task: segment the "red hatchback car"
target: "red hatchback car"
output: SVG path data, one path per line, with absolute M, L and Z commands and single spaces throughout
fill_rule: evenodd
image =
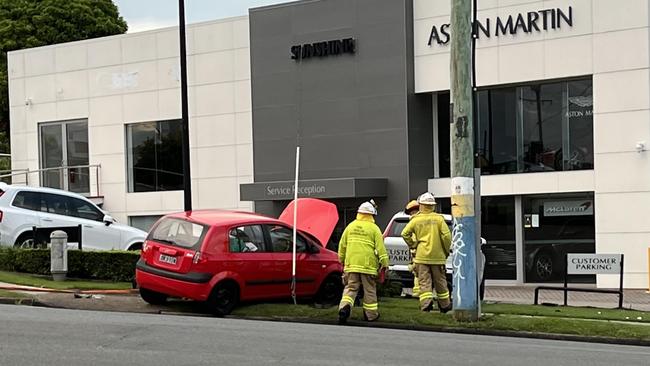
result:
M 239 301 L 286 298 L 291 296 L 292 269 L 292 229 L 293 215 L 286 210 L 279 220 L 252 213 L 216 210 L 205 210 L 166 215 L 158 221 L 150 231 L 141 251 L 141 257 L 136 266 L 136 279 L 142 299 L 151 304 L 162 304 L 170 297 L 182 297 L 205 302 L 213 313 L 221 316 L 230 313 Z M 296 254 L 296 296 L 314 298 L 319 302 L 333 304 L 340 299 L 342 288 L 341 279 L 342 267 L 338 260 L 338 254 L 324 248 L 338 218 L 335 206 L 327 202 L 310 199 L 303 199 L 307 203 L 299 215 Z

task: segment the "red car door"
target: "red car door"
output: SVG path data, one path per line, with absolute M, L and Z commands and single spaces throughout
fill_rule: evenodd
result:
M 224 264 L 228 270 L 238 274 L 242 279 L 244 283 L 241 295 L 242 300 L 272 298 L 278 296 L 277 283 L 275 283 L 275 266 L 273 254 L 268 248 L 265 242 L 265 238 L 262 225 L 243 225 L 234 227 L 229 230 L 229 253 L 226 257 Z
M 292 270 L 292 260 L 293 234 L 292 229 L 282 225 L 267 225 L 269 240 L 274 257 L 276 282 L 279 284 L 279 291 L 285 297 L 291 295 Z M 322 275 L 321 264 L 318 259 L 318 253 L 310 253 L 308 249 L 310 245 L 304 237 L 299 234 L 297 238 L 296 255 L 296 294 L 300 296 L 306 296 L 313 295 L 317 290 L 319 280 Z M 312 248 L 315 245 L 311 243 Z

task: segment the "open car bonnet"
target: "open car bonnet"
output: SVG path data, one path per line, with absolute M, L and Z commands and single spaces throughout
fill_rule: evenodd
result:
M 303 231 L 313 236 L 318 239 L 322 246 L 326 246 L 338 221 L 338 213 L 336 205 L 326 201 L 310 198 L 298 198 L 297 215 L 297 219 L 296 226 L 298 230 Z M 294 211 L 294 205 L 296 201 L 291 201 L 280 215 L 278 219 L 289 226 L 293 227 Z

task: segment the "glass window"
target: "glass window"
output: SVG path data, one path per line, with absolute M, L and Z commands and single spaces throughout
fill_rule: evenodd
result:
M 72 197 L 68 197 L 68 211 L 69 216 L 72 216 L 90 220 L 102 222 L 105 215 L 93 205 L 91 203 Z
M 518 92 L 523 128 L 523 172 L 556 171 L 563 170 L 562 150 L 563 144 L 563 123 L 566 97 L 565 88 L 566 83 L 556 83 L 527 86 L 518 88 Z
M 69 215 L 68 204 L 69 203 L 67 197 L 55 194 L 41 193 L 41 196 L 45 204 L 46 208 L 45 212 L 61 215 Z
M 159 222 L 149 237 L 153 240 L 186 248 L 192 248 L 201 242 L 203 234 L 207 231 L 207 228 L 203 225 L 179 219 L 168 218 Z
M 390 237 L 401 237 L 401 233 L 408 223 L 410 219 L 403 218 L 405 219 L 398 219 L 394 220 L 391 226 L 387 236 Z
M 501 279 L 516 280 L 516 253 L 515 220 L 515 203 L 514 197 L 508 196 L 500 196 L 498 197 L 483 197 L 481 211 L 481 236 L 486 240 L 486 244 L 481 248 L 485 258 L 485 262 L 484 275 L 486 279 Z
M 293 231 L 283 226 L 274 225 L 268 227 L 270 239 L 271 239 L 271 247 L 273 252 L 292 252 L 293 236 Z M 298 235 L 297 234 L 297 238 L 296 253 L 303 253 L 307 251 L 307 245 L 305 239 Z
M 483 174 L 499 174 L 516 173 L 518 169 L 517 136 L 517 100 L 514 88 L 500 88 L 502 89 L 487 90 L 479 92 L 477 100 L 478 106 L 479 129 L 477 133 L 478 151 L 481 167 Z
M 151 228 L 162 215 L 149 215 L 145 216 L 129 216 L 129 225 L 144 231 L 148 232 Z
M 582 80 L 578 81 L 568 82 L 568 145 L 569 155 L 565 158 L 566 170 L 593 169 L 594 165 L 593 134 L 593 109 L 592 84 L 591 80 Z
M 231 229 L 229 233 L 229 248 L 231 253 L 260 252 L 265 252 L 264 237 L 262 227 L 259 225 L 251 225 L 249 226 L 242 226 Z
M 183 186 L 182 153 L 182 125 L 180 120 L 141 123 L 127 125 L 127 157 L 129 192 L 165 191 L 172 190 L 182 190 Z
M 562 282 L 565 265 L 565 255 L 569 253 L 595 253 L 595 230 L 593 193 L 580 195 L 531 196 L 523 198 L 525 269 L 526 282 Z M 578 282 L 595 282 L 595 274 L 584 276 L 571 276 L 568 280 Z
M 41 182 L 43 186 L 61 189 L 78 193 L 90 193 L 90 170 L 86 167 L 89 163 L 88 144 L 88 127 L 87 120 L 70 121 L 41 124 L 39 128 L 40 149 L 41 153 L 40 164 L 42 168 L 54 168 L 41 173 Z M 60 168 L 65 166 L 70 167 L 65 170 Z
M 41 194 L 37 192 L 22 191 L 17 193 L 16 197 L 14 198 L 13 205 L 16 207 L 22 208 L 35 211 L 40 211 L 42 207 Z
M 476 134 L 476 143 L 482 174 L 505 174 L 529 172 L 560 171 L 590 169 L 594 168 L 593 133 L 593 112 L 592 79 L 587 79 L 485 89 L 478 92 L 476 100 L 478 127 Z M 448 150 L 448 140 L 449 132 L 440 129 L 443 125 L 439 119 L 439 149 Z M 448 156 L 441 153 L 439 161 L 441 172 L 449 168 Z M 438 110 L 446 110 L 448 106 L 438 97 Z

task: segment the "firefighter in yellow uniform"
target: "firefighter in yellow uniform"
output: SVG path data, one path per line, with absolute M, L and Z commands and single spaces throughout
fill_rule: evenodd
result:
M 417 276 L 417 274 L 413 260 L 416 253 L 414 249 L 410 249 L 411 259 L 411 263 L 408 265 L 409 271 L 413 273 L 414 277 L 414 281 L 412 291 L 412 297 L 419 297 L 420 290 L 419 283 Z M 411 200 L 406 206 L 404 212 L 412 218 L 419 213 L 419 205 L 417 200 Z
M 361 286 L 363 286 L 363 302 L 364 318 L 368 321 L 373 321 L 379 319 L 376 285 L 376 281 L 379 270 L 388 267 L 388 255 L 384 245 L 382 233 L 374 221 L 374 217 L 377 213 L 376 207 L 370 202 L 365 202 L 359 206 L 356 219 L 347 226 L 342 235 L 338 248 L 339 259 L 344 266 L 344 274 L 343 279 L 345 286 L 339 308 L 339 323 L 343 324 L 349 318 L 354 301 Z
M 451 233 L 442 215 L 434 212 L 434 208 L 436 203 L 433 194 L 426 192 L 417 199 L 421 209 L 418 214 L 412 218 L 402 232 L 402 236 L 411 249 L 415 249 L 416 253 L 414 261 L 420 286 L 420 309 L 427 312 L 433 310 L 433 287 L 436 291 L 438 306 L 442 313 L 446 313 L 451 310 L 450 294 L 448 290 L 445 272 L 445 264 L 450 252 L 451 240 Z

